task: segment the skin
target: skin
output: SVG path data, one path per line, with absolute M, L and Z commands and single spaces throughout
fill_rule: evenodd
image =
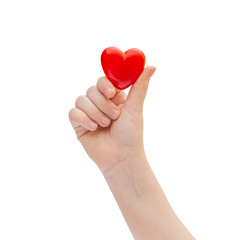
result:
M 154 174 L 147 160 L 143 144 L 143 106 L 147 91 L 150 79 L 156 70 L 155 66 L 150 66 L 145 68 L 141 75 L 132 87 L 128 95 L 126 93 L 115 88 L 109 80 L 104 76 L 98 79 L 96 86 L 93 86 L 88 89 L 86 95 L 79 96 L 76 101 L 75 107 L 70 110 L 69 117 L 78 139 L 83 146 L 89 157 L 94 161 L 101 171 L 107 182 L 126 221 L 135 240 L 186 240 L 195 239 L 178 218 L 171 207 Z

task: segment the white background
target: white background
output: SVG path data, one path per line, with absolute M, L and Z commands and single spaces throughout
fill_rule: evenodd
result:
M 75 99 L 86 91 L 89 86 L 96 84 L 97 79 L 103 74 L 100 62 L 100 55 L 105 48 L 111 46 L 119 47 L 123 51 L 134 47 L 139 48 L 145 53 L 147 60 L 146 65 L 155 65 L 158 69 L 151 81 L 145 104 L 145 147 L 149 161 L 172 206 L 179 217 L 197 239 L 219 239 L 236 240 L 236 210 L 236 169 L 235 164 L 236 156 L 236 8 L 233 0 L 211 0 L 119 1 L 102 0 L 98 1 L 54 1 L 50 0 L 32 1 L 22 1 L 0 0 L 0 181 L 0 240 L 37 239 L 100 239 L 107 240 L 133 239 L 103 177 L 96 166 L 87 156 L 76 138 L 68 119 L 68 112 L 74 105 Z

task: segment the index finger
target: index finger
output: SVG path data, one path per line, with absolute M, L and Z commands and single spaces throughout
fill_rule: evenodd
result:
M 121 90 L 118 89 L 114 87 L 112 83 L 104 76 L 102 77 L 100 77 L 97 82 L 97 89 L 104 95 L 108 98 L 113 98 L 116 94 L 120 92 Z

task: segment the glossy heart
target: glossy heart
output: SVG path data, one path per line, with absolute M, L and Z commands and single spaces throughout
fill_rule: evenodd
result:
M 128 50 L 124 53 L 119 49 L 115 47 L 108 47 L 102 52 L 101 57 L 101 62 L 103 70 L 106 76 L 112 83 L 115 87 L 121 90 L 126 88 L 133 84 L 138 78 L 144 69 L 145 63 L 145 57 L 144 53 L 140 50 L 136 48 L 133 48 Z

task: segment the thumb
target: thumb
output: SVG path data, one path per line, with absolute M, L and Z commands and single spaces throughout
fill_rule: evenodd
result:
M 131 88 L 126 101 L 126 105 L 129 110 L 134 112 L 139 111 L 143 109 L 143 105 L 146 95 L 148 89 L 149 81 L 151 77 L 154 73 L 156 71 L 156 67 L 152 66 L 149 66 L 145 68 L 137 80 L 133 85 Z

